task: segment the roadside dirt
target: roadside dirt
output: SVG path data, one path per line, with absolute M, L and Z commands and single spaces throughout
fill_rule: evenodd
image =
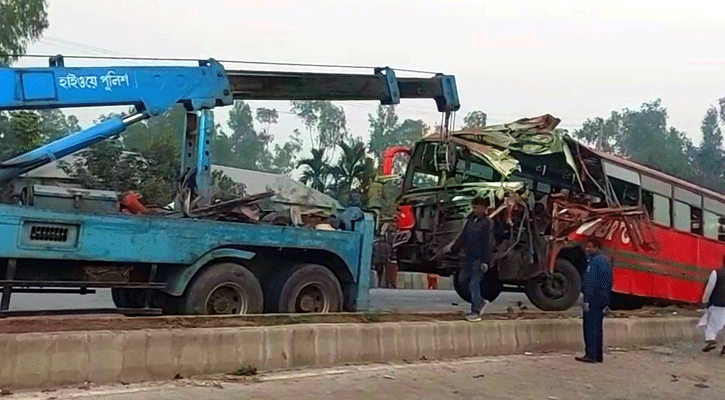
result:
M 10 317 L 0 319 L 0 334 L 43 332 L 110 330 L 168 329 L 173 328 L 206 328 L 285 325 L 311 323 L 358 323 L 454 321 L 463 319 L 463 313 L 339 313 L 341 314 L 293 315 L 216 316 L 173 316 L 151 317 L 99 316 L 88 315 L 80 316 L 54 316 Z M 643 318 L 668 316 L 695 317 L 702 315 L 697 309 L 673 306 L 664 308 L 648 308 L 632 311 L 618 311 L 611 313 L 610 318 Z M 515 311 L 510 313 L 485 315 L 483 320 L 551 319 L 570 319 L 579 317 L 555 312 L 539 312 Z

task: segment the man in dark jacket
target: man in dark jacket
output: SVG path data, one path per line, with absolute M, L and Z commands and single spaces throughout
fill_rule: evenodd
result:
M 488 200 L 482 197 L 475 197 L 472 201 L 473 212 L 466 221 L 457 239 L 443 249 L 443 253 L 458 253 L 461 249 L 465 249 L 464 266 L 466 275 L 470 277 L 469 288 L 471 295 L 471 312 L 465 316 L 468 321 L 480 321 L 486 303 L 481 294 L 481 284 L 490 265 L 491 253 L 491 241 L 492 223 L 487 215 L 489 204 Z
M 613 283 L 613 271 L 608 259 L 601 252 L 601 243 L 594 237 L 587 242 L 586 249 L 588 264 L 583 277 L 582 287 L 584 296 L 583 313 L 583 329 L 586 353 L 584 357 L 576 357 L 577 361 L 592 363 L 603 361 L 603 322 L 604 310 L 609 304 Z

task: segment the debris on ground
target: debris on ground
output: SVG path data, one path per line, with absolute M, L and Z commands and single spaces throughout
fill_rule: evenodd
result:
M 253 376 L 257 375 L 257 368 L 251 365 L 247 366 L 244 366 L 237 369 L 233 374 L 233 375 L 240 376 Z

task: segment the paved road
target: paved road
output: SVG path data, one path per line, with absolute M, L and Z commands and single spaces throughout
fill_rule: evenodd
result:
M 116 400 L 183 400 L 190 399 L 223 400 L 254 399 L 337 400 L 343 398 L 392 400 L 417 399 L 479 399 L 514 400 L 537 399 L 548 400 L 613 399 L 643 400 L 674 399 L 721 400 L 725 391 L 725 359 L 713 353 L 704 354 L 691 345 L 677 348 L 654 348 L 636 351 L 608 353 L 603 364 L 592 365 L 575 362 L 572 354 L 526 355 L 469 359 L 447 362 L 423 363 L 399 365 L 379 365 L 265 374 L 240 381 L 232 381 L 222 376 L 195 380 L 183 379 L 171 382 L 85 389 L 71 389 L 48 393 L 31 393 L 9 396 L 5 398 Z
M 399 311 L 410 312 L 433 311 L 439 312 L 452 311 L 465 311 L 469 309 L 470 305 L 459 298 L 455 291 L 441 290 L 407 290 L 371 289 L 371 309 L 375 311 Z M 62 309 L 93 308 L 114 308 L 110 294 L 110 290 L 99 290 L 96 294 L 88 295 L 74 295 L 12 294 L 10 308 L 14 310 Z M 529 310 L 537 310 L 522 293 L 503 293 L 498 299 L 487 308 L 487 312 L 506 312 L 509 306 L 517 310 L 519 301 Z M 575 307 L 570 310 L 571 313 L 578 314 L 580 310 Z

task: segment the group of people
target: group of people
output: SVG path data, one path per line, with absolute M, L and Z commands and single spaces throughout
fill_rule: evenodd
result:
M 587 265 L 582 277 L 583 307 L 583 333 L 585 344 L 585 356 L 575 357 L 577 361 L 588 363 L 603 363 L 603 320 L 605 312 L 609 305 L 613 284 L 613 266 L 609 259 L 602 254 L 602 244 L 597 238 L 590 238 L 586 244 Z M 455 240 L 440 250 L 439 256 L 449 253 L 456 253 L 462 249 L 465 250 L 463 273 L 470 277 L 469 288 L 471 295 L 471 310 L 465 317 L 469 321 L 479 321 L 488 302 L 481 297 L 481 284 L 491 265 L 493 223 L 488 217 L 489 203 L 487 199 L 480 197 L 472 199 L 472 212 Z M 716 336 L 725 326 L 725 255 L 722 268 L 711 273 L 703 295 L 702 301 L 707 310 L 699 324 L 705 331 L 706 346 L 702 351 L 709 352 L 717 347 Z M 725 356 L 725 344 L 720 351 Z

